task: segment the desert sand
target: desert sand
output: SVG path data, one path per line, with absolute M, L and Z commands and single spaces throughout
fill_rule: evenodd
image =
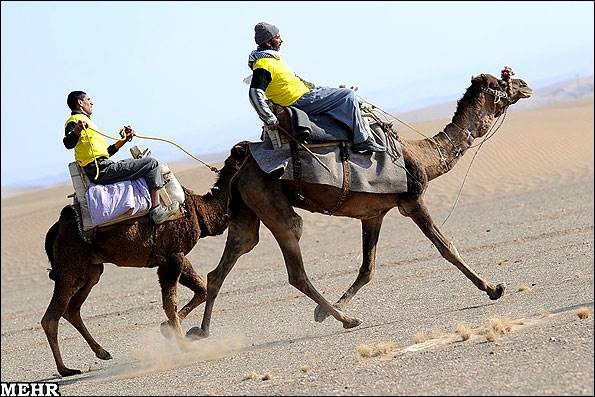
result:
M 240 260 L 227 278 L 215 304 L 209 339 L 194 342 L 184 352 L 160 334 L 159 323 L 165 319 L 155 269 L 129 269 L 106 264 L 105 272 L 82 309 L 83 318 L 94 337 L 114 357 L 110 361 L 99 361 L 73 326 L 61 319 L 59 338 L 66 366 L 83 370 L 82 375 L 60 378 L 40 322 L 52 293 L 53 283 L 47 276 L 48 261 L 43 248 L 45 234 L 74 190 L 68 185 L 2 198 L 1 233 L 1 376 L 3 382 L 58 381 L 62 395 L 363 395 L 375 394 L 490 395 L 594 395 L 594 315 L 580 319 L 577 309 L 593 310 L 594 281 L 593 186 L 593 98 L 546 107 L 509 113 L 498 133 L 484 144 L 474 161 L 455 208 L 442 230 L 454 242 L 463 258 L 476 272 L 494 283 L 505 282 L 508 288 L 502 298 L 494 303 L 442 257 L 412 222 L 393 210 L 387 216 L 379 240 L 376 276 L 353 300 L 345 311 L 363 321 L 360 326 L 346 331 L 332 318 L 318 324 L 313 320 L 314 302 L 289 285 L 281 253 L 269 231 L 262 226 L 260 244 Z M 356 277 L 362 257 L 360 221 L 297 211 L 305 219 L 301 246 L 308 275 L 321 294 L 335 302 Z M 431 182 L 425 201 L 439 225 L 449 214 L 473 155 L 473 149 L 447 174 Z M 201 240 L 187 257 L 203 276 L 216 266 L 225 244 L 225 234 Z M 204 166 L 172 167 L 181 183 L 201 194 L 207 192 L 215 178 Z M 447 119 L 414 124 L 429 136 L 442 129 Z M 498 319 L 506 326 L 492 341 L 485 335 L 490 319 Z M 184 331 L 201 323 L 204 303 L 183 322 Z M 464 324 L 472 333 L 466 341 L 455 330 Z M 179 287 L 181 305 L 192 296 L 186 288 Z M 420 137 L 402 126 L 402 137 L 416 139 Z

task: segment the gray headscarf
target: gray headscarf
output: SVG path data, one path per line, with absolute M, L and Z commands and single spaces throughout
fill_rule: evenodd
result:
M 271 24 L 264 22 L 260 22 L 254 27 L 255 33 L 255 41 L 257 45 L 261 45 L 268 41 L 272 38 L 279 33 L 279 29 L 275 26 Z

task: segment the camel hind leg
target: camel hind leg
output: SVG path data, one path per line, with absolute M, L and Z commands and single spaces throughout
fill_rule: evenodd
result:
M 362 263 L 357 278 L 349 288 L 333 306 L 340 310 L 344 309 L 356 293 L 365 285 L 370 282 L 376 269 L 376 249 L 381 227 L 385 214 L 374 218 L 362 219 L 362 250 L 363 254 Z M 324 321 L 329 315 L 328 311 L 323 310 L 319 304 L 314 311 L 315 321 L 320 322 Z
M 108 352 L 95 341 L 86 327 L 80 315 L 80 310 L 83 303 L 84 303 L 92 289 L 99 281 L 104 269 L 103 263 L 87 265 L 86 278 L 86 282 L 74 295 L 69 302 L 63 317 L 75 327 L 83 337 L 97 357 L 103 360 L 108 360 L 112 358 L 109 352 Z
M 482 278 L 469 267 L 464 262 L 453 243 L 448 240 L 440 231 L 434 223 L 426 207 L 421 198 L 415 200 L 399 202 L 399 210 L 403 215 L 411 218 L 436 247 L 444 258 L 453 264 L 479 289 L 486 292 L 492 301 L 500 298 L 506 288 L 504 284 L 499 284 L 495 286 Z
M 58 330 L 59 320 L 66 311 L 71 299 L 75 294 L 84 284 L 84 280 L 77 275 L 69 274 L 63 272 L 58 275 L 55 281 L 54 290 L 51 300 L 41 321 L 42 328 L 43 328 L 51 348 L 59 374 L 62 376 L 68 376 L 80 374 L 80 370 L 71 369 L 65 366 L 61 354 L 58 341 Z

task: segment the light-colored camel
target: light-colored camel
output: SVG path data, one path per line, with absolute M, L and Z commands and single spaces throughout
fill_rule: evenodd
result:
M 342 206 L 334 214 L 362 220 L 363 262 L 355 281 L 333 306 L 313 286 L 305 273 L 299 242 L 302 231 L 302 218 L 294 211 L 293 206 L 319 213 L 324 208 L 333 208 L 342 190 L 329 186 L 303 183 L 302 192 L 306 199 L 297 202 L 293 182 L 276 179 L 263 172 L 252 157 L 248 157 L 231 182 L 231 217 L 225 249 L 218 265 L 207 277 L 207 299 L 201 327 L 192 327 L 186 335 L 191 338 L 199 338 L 208 336 L 214 302 L 224 280 L 240 256 L 252 250 L 258 242 L 260 221 L 270 230 L 281 248 L 289 278 L 289 283 L 316 302 L 315 319 L 320 322 L 330 314 L 342 323 L 345 329 L 359 325 L 360 321 L 344 313 L 343 309 L 360 288 L 370 281 L 376 266 L 376 247 L 383 218 L 390 209 L 397 207 L 402 215 L 410 217 L 437 248 L 443 257 L 454 265 L 481 290 L 486 292 L 492 301 L 497 299 L 504 293 L 504 284 L 492 285 L 467 266 L 452 243 L 440 231 L 432 219 L 423 201 L 428 182 L 449 171 L 471 145 L 474 139 L 485 135 L 498 117 L 504 113 L 508 106 L 532 95 L 532 90 L 521 79 L 513 79 L 503 71 L 502 81 L 486 73 L 471 79 L 471 84 L 458 104 L 451 123 L 431 139 L 412 141 L 400 140 L 408 177 L 408 192 L 399 194 L 381 194 L 350 192 Z
M 57 337 L 59 320 L 62 316 L 79 331 L 99 359 L 109 360 L 112 356 L 96 342 L 87 329 L 80 315 L 80 310 L 94 285 L 98 283 L 106 262 L 125 267 L 156 267 L 162 294 L 163 308 L 168 320 L 162 324 L 162 332 L 169 336 L 173 334 L 183 339 L 180 322 L 196 307 L 204 301 L 206 296 L 205 278 L 197 274 L 186 257 L 200 238 L 222 234 L 230 221 L 227 215 L 230 179 L 245 160 L 248 146 L 243 142 L 234 146 L 211 191 L 200 197 L 184 187 L 186 214 L 179 219 L 156 225 L 149 221 L 147 216 L 129 220 L 99 229 L 90 244 L 81 239 L 74 209 L 70 206 L 63 207 L 59 219 L 46 233 L 45 248 L 52 268 L 48 276 L 55 282 L 53 295 L 41 322 L 51 348 L 59 374 L 65 376 L 80 374 L 79 370 L 71 369 L 65 366 L 62 359 Z M 178 300 L 176 286 L 178 282 L 192 290 L 194 294 L 190 301 L 178 312 L 177 308 Z

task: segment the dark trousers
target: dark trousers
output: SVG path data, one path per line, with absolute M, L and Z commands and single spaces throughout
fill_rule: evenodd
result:
M 100 158 L 96 160 L 99 167 L 99 177 L 95 181 L 96 171 L 96 166 L 94 161 L 83 167 L 86 174 L 94 183 L 103 185 L 125 180 L 132 180 L 144 177 L 150 191 L 151 190 L 162 187 L 164 184 L 160 166 L 158 161 L 150 156 L 138 159 L 126 159 L 115 162 L 106 158 Z

